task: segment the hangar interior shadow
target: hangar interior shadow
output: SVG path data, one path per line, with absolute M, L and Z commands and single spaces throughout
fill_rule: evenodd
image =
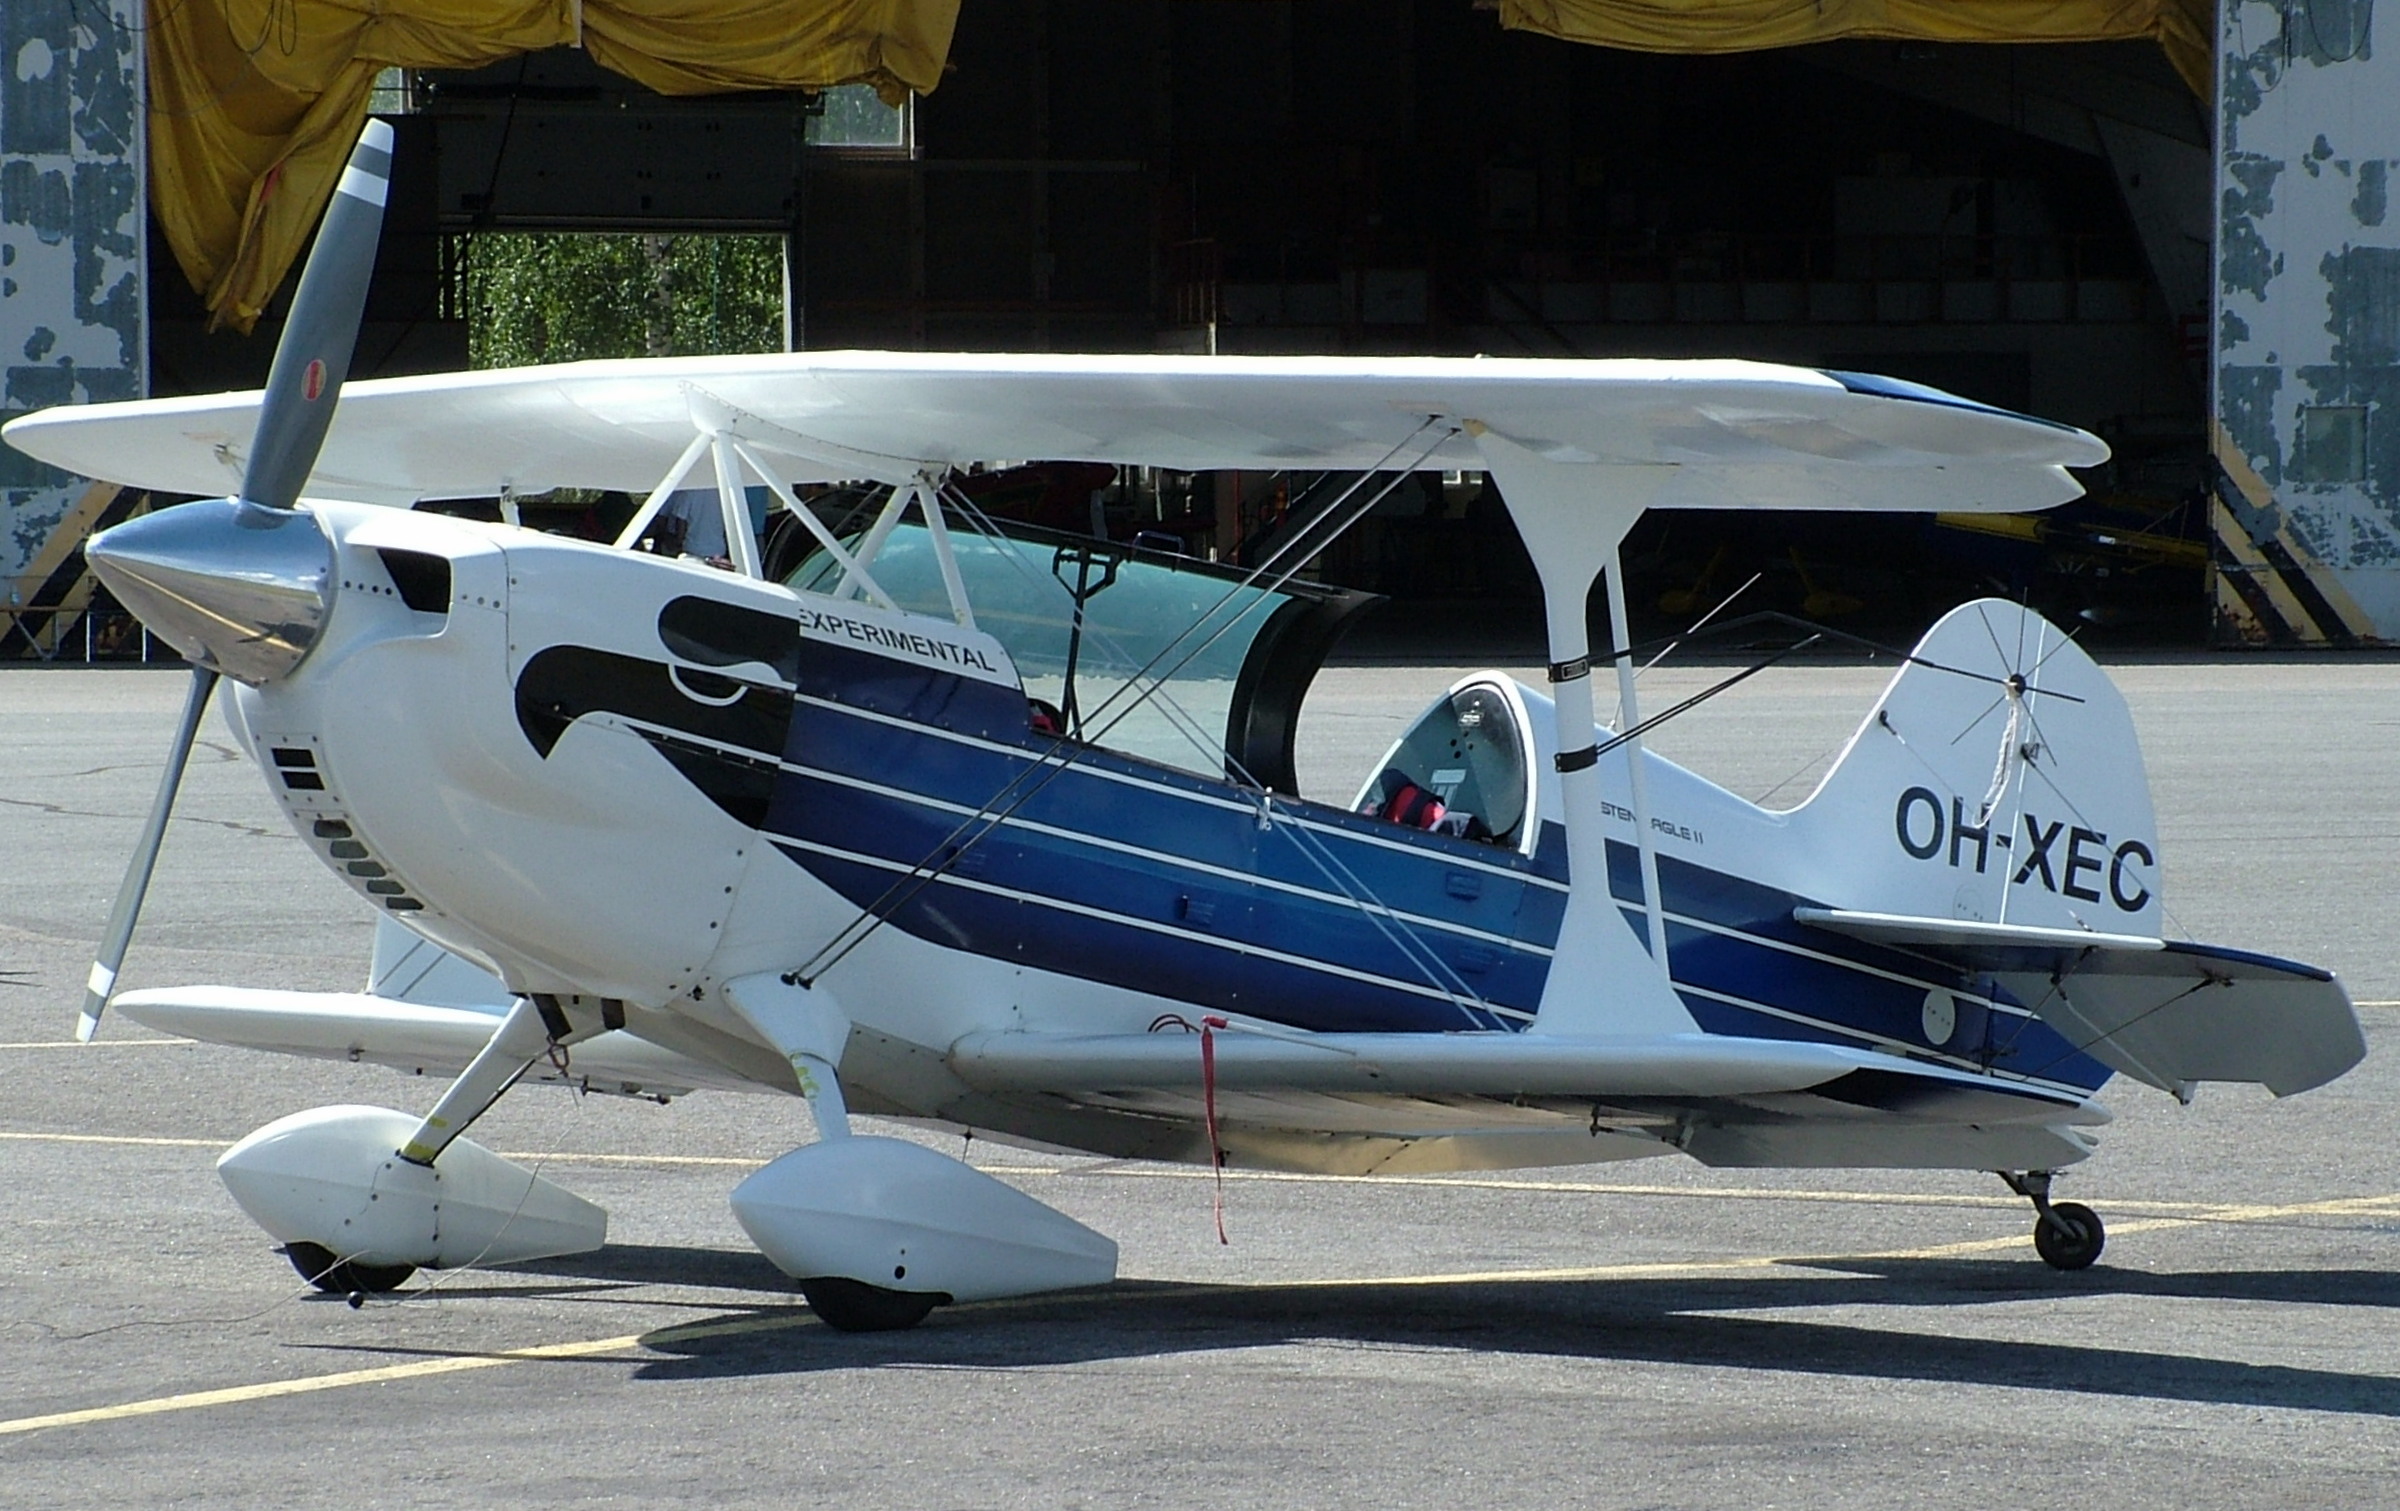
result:
M 2005 1386 L 2083 1395 L 2400 1417 L 2400 1376 L 2276 1365 L 2077 1341 L 1961 1337 L 1792 1315 L 1817 1309 L 1952 1308 L 2042 1300 L 2143 1299 L 2400 1309 L 2400 1273 L 2375 1270 L 2150 1272 L 2106 1267 L 2064 1276 L 2021 1260 L 1860 1259 L 1840 1259 L 1838 1276 L 1815 1265 L 1734 1276 L 1498 1281 L 1435 1285 L 1369 1282 L 1239 1286 L 1122 1281 L 1109 1289 L 942 1312 L 913 1332 L 856 1336 L 809 1325 L 796 1296 L 789 1309 L 795 1331 L 772 1325 L 691 1336 L 690 1331 L 778 1319 L 784 1309 L 763 1305 L 717 1313 L 645 1338 L 656 1359 L 637 1368 L 635 1378 L 662 1381 L 754 1377 L 901 1366 L 1013 1369 L 1319 1342 L 1765 1371 L 1883 1381 Z M 631 1246 L 514 1267 L 515 1272 L 622 1285 L 697 1285 L 791 1296 L 792 1285 L 760 1256 L 672 1246 Z M 2082 1312 L 2060 1326 L 2089 1332 Z
M 1631 53 L 1505 30 L 1495 12 L 1442 0 L 994 0 L 962 11 L 942 87 L 913 104 L 905 150 L 812 138 L 804 96 L 770 93 L 663 98 L 567 49 L 411 79 L 360 377 L 465 366 L 469 251 L 478 236 L 534 231 L 776 235 L 784 251 L 791 344 L 805 349 L 1745 358 L 1884 373 L 2095 429 L 2116 451 L 2083 500 L 2032 521 L 1707 512 L 1647 522 L 1627 548 L 1633 618 L 1649 633 L 1685 625 L 1749 582 L 1745 602 L 1904 637 L 1964 596 L 1998 591 L 2118 644 L 2193 643 L 2204 630 L 2206 235 L 2211 218 L 2209 111 L 2150 41 L 2012 46 L 1860 41 L 1716 56 Z M 1426 494 L 1402 489 L 1324 554 L 1327 578 L 1418 604 L 1512 605 L 1533 598 L 1532 577 L 1495 494 L 1462 477 Z M 1309 478 L 1252 472 L 1179 477 L 1115 498 L 1120 538 L 1164 526 L 1222 560 L 1251 557 L 1306 494 Z M 281 301 L 249 339 L 208 332 L 199 300 L 172 277 L 158 280 L 153 342 L 159 393 L 247 386 L 263 378 Z

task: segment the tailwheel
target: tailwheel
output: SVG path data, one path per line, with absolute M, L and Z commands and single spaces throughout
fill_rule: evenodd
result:
M 2092 1209 L 2079 1203 L 2063 1202 L 2049 1204 L 2046 1212 L 2038 1216 L 2033 1235 L 2034 1244 L 2041 1258 L 2053 1268 L 2063 1271 L 2076 1271 L 2090 1267 L 2099 1257 L 2105 1245 L 2105 1230 L 2100 1218 Z
M 841 1277 L 818 1277 L 800 1281 L 800 1290 L 813 1311 L 829 1326 L 844 1332 L 872 1332 L 904 1330 L 918 1325 L 935 1307 L 950 1300 L 947 1294 L 897 1291 Z
M 291 1242 L 282 1250 L 303 1279 L 320 1291 L 337 1295 L 379 1294 L 396 1290 L 414 1274 L 416 1266 L 401 1264 L 378 1265 L 356 1260 L 343 1260 L 323 1246 L 307 1242 Z

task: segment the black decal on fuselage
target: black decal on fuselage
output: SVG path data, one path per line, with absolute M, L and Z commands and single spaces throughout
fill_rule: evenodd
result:
M 529 659 L 517 682 L 517 710 L 520 726 L 533 748 L 546 760 L 571 724 L 588 715 L 613 714 L 625 719 L 707 797 L 734 818 L 755 829 L 763 822 L 793 711 L 793 696 L 783 690 L 690 670 L 678 672 L 666 664 L 580 646 L 550 646 Z M 679 674 L 691 693 L 676 685 Z
M 753 662 L 771 666 L 786 683 L 797 682 L 799 624 L 791 617 L 693 596 L 682 596 L 671 601 L 661 609 L 657 625 L 663 646 L 677 657 L 706 666 L 730 666 Z
M 2046 890 L 2086 902 L 2101 902 L 2100 873 L 2107 874 L 2107 899 L 2124 912 L 2139 912 L 2153 897 L 2144 878 L 2129 867 L 2155 865 L 2154 853 L 2146 843 L 2128 838 L 2111 849 L 2107 833 L 2062 821 L 2046 822 L 2030 811 L 2020 814 L 2029 850 L 2011 879 L 2011 886 L 2037 881 Z M 1953 795 L 1946 815 L 1935 792 L 1917 785 L 1901 793 L 1894 812 L 1895 835 L 1904 851 L 1917 860 L 1937 860 L 1946 857 L 1949 868 L 1962 869 L 1971 853 L 1975 874 L 1986 874 L 1990 850 L 2011 851 L 2013 836 L 1989 814 L 1972 823 L 1963 800 Z

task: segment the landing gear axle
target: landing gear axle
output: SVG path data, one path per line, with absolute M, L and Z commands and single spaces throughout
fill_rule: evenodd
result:
M 403 1264 L 376 1265 L 357 1260 L 342 1260 L 324 1246 L 307 1242 L 286 1243 L 283 1251 L 301 1277 L 321 1292 L 337 1295 L 381 1294 L 396 1290 L 414 1274 L 415 1266 Z
M 1995 1172 L 2014 1192 L 2031 1200 L 2038 1215 L 2032 1237 L 2039 1256 L 2054 1269 L 2073 1272 L 2090 1267 L 2100 1256 L 2105 1244 L 2105 1228 L 2099 1216 L 2087 1206 L 2071 1202 L 2052 1203 L 2049 1198 L 2053 1176 L 2051 1171 L 2007 1172 Z

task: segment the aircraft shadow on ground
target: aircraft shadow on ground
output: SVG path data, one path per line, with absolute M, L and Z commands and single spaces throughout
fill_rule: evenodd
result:
M 1127 1281 L 1099 1291 L 945 1311 L 910 1333 L 850 1335 L 803 1323 L 792 1284 L 758 1256 L 669 1247 L 623 1247 L 514 1269 L 581 1279 L 717 1286 L 789 1297 L 791 1307 L 733 1311 L 699 1324 L 700 1337 L 665 1332 L 646 1341 L 659 1358 L 638 1368 L 637 1379 L 674 1380 L 776 1375 L 891 1365 L 1008 1368 L 1263 1347 L 1311 1341 L 1772 1371 L 1883 1380 L 1995 1385 L 2079 1394 L 2400 1416 L 2400 1377 L 2283 1366 L 2072 1341 L 2092 1331 L 2088 1308 L 2061 1315 L 2057 1341 L 1958 1337 L 1796 1315 L 1812 1308 L 1958 1308 L 2003 1301 L 2135 1298 L 2400 1308 L 2400 1273 L 2355 1270 L 2158 1273 L 2104 1267 L 2066 1276 L 2020 1260 L 1844 1260 L 1841 1274 L 1777 1269 L 1732 1276 L 1504 1280 L 1425 1285 L 1372 1282 L 1227 1287 Z M 790 1315 L 796 1326 L 740 1327 Z M 1776 1317 L 1725 1315 L 1773 1310 Z

